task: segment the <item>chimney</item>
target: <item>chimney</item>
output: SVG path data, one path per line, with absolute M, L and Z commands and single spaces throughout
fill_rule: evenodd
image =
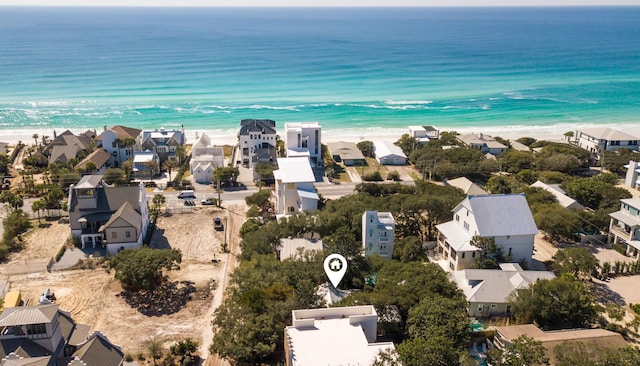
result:
M 107 126 L 105 124 L 103 127 L 104 132 L 105 131 L 107 130 Z
M 636 183 L 638 178 L 638 174 L 637 170 L 638 166 L 638 162 L 631 160 L 628 165 L 629 167 L 626 174 L 625 181 L 625 186 L 627 186 L 631 188 L 636 188 Z

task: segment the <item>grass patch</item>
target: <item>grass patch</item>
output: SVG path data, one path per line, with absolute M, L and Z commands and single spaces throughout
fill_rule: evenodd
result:
M 626 251 L 624 246 L 618 243 L 613 243 L 611 248 L 623 255 L 626 255 Z

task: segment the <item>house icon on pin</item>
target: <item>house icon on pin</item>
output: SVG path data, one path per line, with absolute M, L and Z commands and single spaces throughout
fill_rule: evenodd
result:
M 329 268 L 333 271 L 339 271 L 342 267 L 342 263 L 339 259 L 335 258 L 329 264 Z

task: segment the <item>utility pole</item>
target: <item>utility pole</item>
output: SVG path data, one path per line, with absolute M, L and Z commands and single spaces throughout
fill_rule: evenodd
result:
M 217 182 L 217 189 L 218 197 L 217 206 L 220 207 L 221 207 L 221 199 L 220 184 L 220 179 L 218 179 Z

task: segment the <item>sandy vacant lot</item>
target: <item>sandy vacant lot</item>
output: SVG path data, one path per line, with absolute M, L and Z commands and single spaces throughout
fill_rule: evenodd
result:
M 181 269 L 170 274 L 171 281 L 191 281 L 196 290 L 187 304 L 178 311 L 168 315 L 156 316 L 146 316 L 129 306 L 119 295 L 122 289 L 111 273 L 100 267 L 93 269 L 80 269 L 48 273 L 43 267 L 58 251 L 69 236 L 68 225 L 53 222 L 50 227 L 36 229 L 25 237 L 25 249 L 13 255 L 7 263 L 0 265 L 0 276 L 9 283 L 9 290 L 21 290 L 24 299 L 34 304 L 46 287 L 53 291 L 62 310 L 69 311 L 77 322 L 90 325 L 93 330 L 99 330 L 108 336 L 113 342 L 122 346 L 125 352 L 135 355 L 140 352 L 145 352 L 144 341 L 154 336 L 167 344 L 190 336 L 201 344 L 201 355 L 206 358 L 212 335 L 210 323 L 215 309 L 222 300 L 223 288 L 227 281 L 228 275 L 236 265 L 235 255 L 239 246 L 238 232 L 243 220 L 245 207 L 236 205 L 225 210 L 208 207 L 199 207 L 190 212 L 160 218 L 150 246 L 180 249 L 183 255 Z M 213 217 L 221 217 L 227 224 L 227 239 L 232 254 L 220 254 L 220 248 L 225 239 L 223 231 L 213 231 Z M 214 257 L 221 260 L 217 265 L 211 262 Z

